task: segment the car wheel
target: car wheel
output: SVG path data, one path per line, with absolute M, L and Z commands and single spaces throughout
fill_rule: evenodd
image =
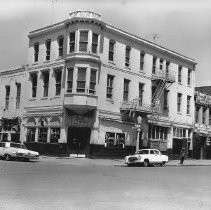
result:
M 164 160 L 160 165 L 162 168 L 164 166 L 166 162 Z
M 144 160 L 144 167 L 149 167 L 149 160 Z
M 8 161 L 12 160 L 11 159 L 11 156 L 8 154 L 5 155 L 5 160 Z

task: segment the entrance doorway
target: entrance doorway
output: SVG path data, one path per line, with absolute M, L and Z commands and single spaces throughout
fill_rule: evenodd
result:
M 173 141 L 173 149 L 172 153 L 176 155 L 180 155 L 182 147 L 183 149 L 184 147 L 187 151 L 187 145 L 188 147 L 187 143 L 187 139 L 186 138 L 180 139 L 178 139 L 174 138 Z
M 68 150 L 70 154 L 85 154 L 87 155 L 89 151 L 90 135 L 91 131 L 90 128 L 80 127 L 69 127 L 68 130 L 68 136 L 67 140 Z

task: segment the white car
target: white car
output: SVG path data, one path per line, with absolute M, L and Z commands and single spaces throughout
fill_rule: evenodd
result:
M 27 160 L 27 161 L 35 159 L 39 159 L 39 153 L 34 151 L 28 150 L 25 145 L 17 143 L 9 142 L 0 142 L 0 157 L 5 159 L 8 160 L 14 159 Z
M 147 167 L 152 164 L 161 164 L 159 165 L 164 166 L 167 161 L 168 163 L 168 156 L 164 155 L 162 155 L 160 151 L 156 149 L 142 149 L 138 151 L 133 155 L 130 155 L 125 157 L 125 164 L 130 165 L 137 164 L 141 164 Z

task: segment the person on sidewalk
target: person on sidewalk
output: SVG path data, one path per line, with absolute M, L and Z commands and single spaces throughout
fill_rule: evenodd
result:
M 182 165 L 184 161 L 186 153 L 186 149 L 184 148 L 182 148 L 180 154 L 180 164 Z

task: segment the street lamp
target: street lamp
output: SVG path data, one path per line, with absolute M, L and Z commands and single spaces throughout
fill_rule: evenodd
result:
M 139 149 L 139 139 L 141 128 L 142 117 L 138 116 L 137 118 L 137 122 L 136 126 L 137 130 L 137 135 L 136 148 L 136 153 Z

